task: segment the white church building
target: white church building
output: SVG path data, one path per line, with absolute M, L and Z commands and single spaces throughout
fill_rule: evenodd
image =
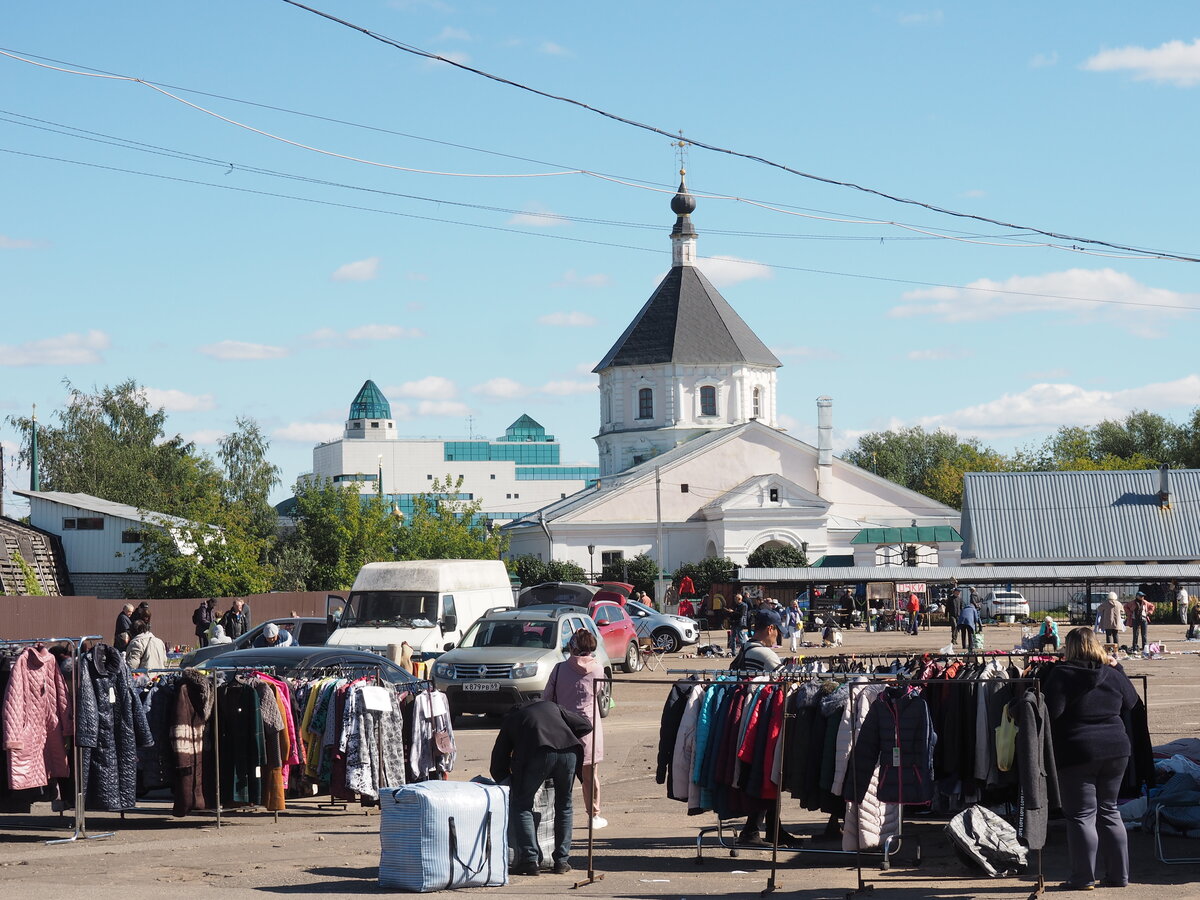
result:
M 511 554 L 576 562 L 588 570 L 645 552 L 667 571 L 710 555 L 725 555 L 741 566 L 760 545 L 781 544 L 805 550 L 810 560 L 866 565 L 899 565 L 898 544 L 917 554 L 920 565 L 956 565 L 959 558 L 958 511 L 834 457 L 832 450 L 832 402 L 827 396 L 817 399 L 818 447 L 802 442 L 776 427 L 776 370 L 781 364 L 696 266 L 696 234 L 691 219 L 696 203 L 682 182 L 670 205 L 677 218 L 672 233 L 672 268 L 596 368 L 600 387 L 599 482 L 505 526 Z

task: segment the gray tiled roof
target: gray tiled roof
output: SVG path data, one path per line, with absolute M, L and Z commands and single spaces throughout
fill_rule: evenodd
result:
M 1169 507 L 1163 508 L 1158 501 L 1159 477 L 1158 470 L 1006 473 L 970 473 L 965 476 L 962 513 L 963 561 L 974 563 L 1200 562 L 1200 470 L 1170 470 L 1169 475 Z
M 654 365 L 664 363 L 697 364 L 746 363 L 777 368 L 781 364 L 701 272 L 693 266 L 675 266 L 670 270 L 625 331 L 593 371 L 597 373 L 611 366 Z
M 795 568 L 742 568 L 738 575 L 743 583 L 785 583 L 789 582 L 842 583 L 886 581 L 937 583 L 948 582 L 953 578 L 963 585 L 1046 584 L 1083 584 L 1089 582 L 1100 585 L 1131 583 L 1180 581 L 1189 584 L 1200 582 L 1200 564 L 1154 564 L 1150 565 L 1082 565 L 1060 566 L 1055 565 L 916 567 L 888 567 L 866 566 Z

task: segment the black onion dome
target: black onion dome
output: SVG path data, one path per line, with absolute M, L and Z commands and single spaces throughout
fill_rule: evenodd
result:
M 672 211 L 678 216 L 690 215 L 696 209 L 696 201 L 694 197 L 688 193 L 683 177 L 685 171 L 681 170 L 681 181 L 677 192 L 672 199 L 670 206 Z

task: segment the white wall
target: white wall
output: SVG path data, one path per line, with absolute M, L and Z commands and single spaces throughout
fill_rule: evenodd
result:
M 30 497 L 30 522 L 33 526 L 61 536 L 68 569 L 73 572 L 122 573 L 136 565 L 135 553 L 141 545 L 137 543 L 125 544 L 120 540 L 125 530 L 138 530 L 148 527 L 137 521 L 108 515 L 35 497 Z M 104 526 L 102 530 L 63 530 L 63 518 L 100 518 Z

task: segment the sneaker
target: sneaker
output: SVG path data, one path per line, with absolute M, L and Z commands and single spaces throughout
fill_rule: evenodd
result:
M 609 824 L 607 820 L 600 816 L 594 816 L 591 821 L 591 825 L 594 830 L 605 828 Z
M 562 862 L 555 863 L 552 869 L 552 873 L 558 875 L 568 874 L 573 870 L 569 863 L 565 861 L 560 861 Z
M 513 865 L 509 870 L 510 875 L 535 876 L 539 875 L 539 868 L 537 864 L 532 862 Z

